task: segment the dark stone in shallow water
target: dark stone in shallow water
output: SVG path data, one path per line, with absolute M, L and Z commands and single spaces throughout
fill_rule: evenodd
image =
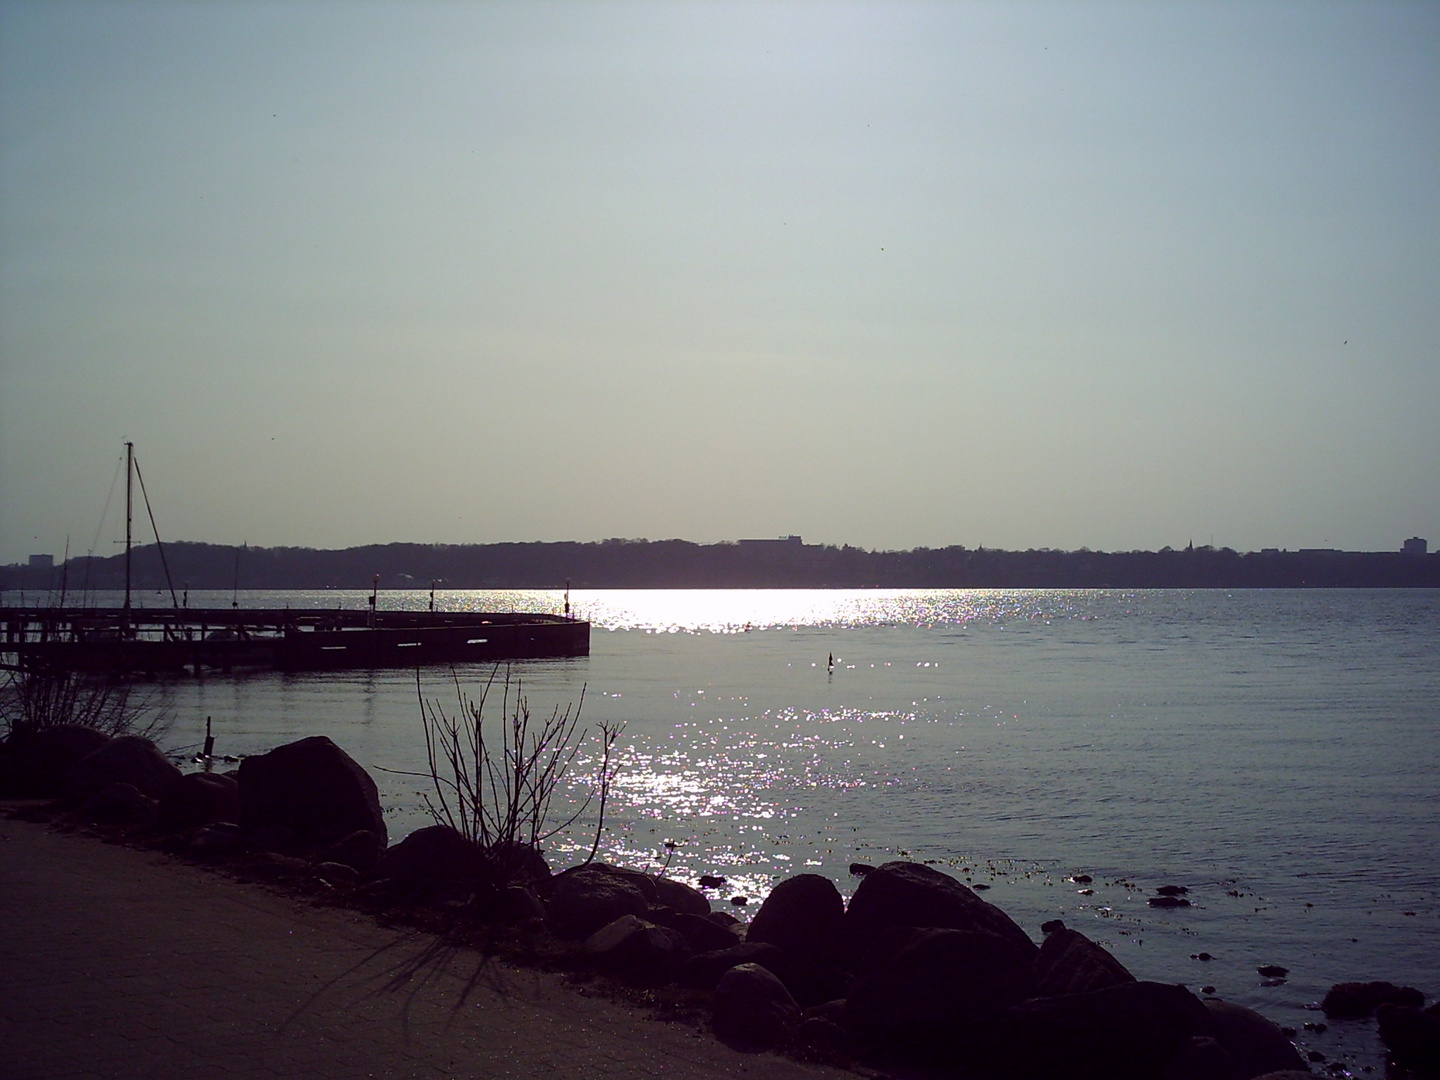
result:
M 1424 1004 L 1423 994 L 1417 989 L 1397 986 L 1389 982 L 1375 981 L 1366 983 L 1356 982 L 1337 984 L 1330 989 L 1322 1003 L 1322 1009 L 1329 1019 L 1359 1019 L 1371 1016 L 1380 1004 L 1391 1004 L 1419 1008 Z
M 1187 898 L 1171 895 L 1161 895 L 1147 899 L 1148 905 L 1157 908 L 1178 908 L 1191 906 L 1191 902 Z

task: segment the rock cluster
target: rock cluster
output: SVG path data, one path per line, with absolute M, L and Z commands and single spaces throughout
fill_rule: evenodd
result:
M 516 844 L 485 847 L 443 825 L 418 830 L 391 848 L 373 779 L 328 737 L 307 738 L 245 760 L 234 773 L 184 775 L 146 740 L 61 727 L 40 732 L 0 755 L 0 780 L 9 792 L 65 799 L 72 812 L 94 821 L 160 832 L 192 856 L 241 858 L 389 905 L 466 911 L 483 919 L 533 925 L 570 941 L 585 961 L 623 981 L 650 988 L 673 982 L 709 995 L 715 1036 L 741 1051 L 789 1049 L 962 1079 L 1069 1077 L 1073 1080 L 1240 1080 L 1311 1075 L 1282 1030 L 1249 1009 L 1136 978 L 1103 947 L 1057 921 L 1045 924 L 1039 947 L 1008 915 L 947 874 L 906 860 L 867 868 L 848 906 L 829 878 L 804 873 L 778 883 L 746 927 L 727 912 L 713 912 L 704 893 L 679 881 L 594 861 L 553 874 L 538 850 Z M 1440 1014 L 1415 991 L 1378 983 L 1335 986 L 1323 1007 L 1332 1018 L 1374 1015 L 1395 1060 L 1421 1076 L 1440 1076 Z
M 0 751 L 0 781 L 6 794 L 61 800 L 73 817 L 90 822 L 166 834 L 198 854 L 227 855 L 243 851 L 264 852 L 309 864 L 327 861 L 344 863 L 358 875 L 370 873 L 386 848 L 387 832 L 376 786 L 366 771 L 327 737 L 308 738 L 247 759 L 234 772 L 184 774 L 150 740 L 130 734 L 112 738 L 90 727 L 57 725 L 5 741 Z
M 917 1067 L 950 1077 L 1087 1077 L 1123 1080 L 1244 1080 L 1285 1069 L 1308 1075 L 1308 1067 L 1278 1027 L 1248 1009 L 1215 1000 L 1202 1001 L 1184 988 L 1139 981 L 1105 950 L 1079 932 L 1052 925 L 1040 948 L 1004 913 L 949 876 L 919 863 L 891 862 L 868 871 L 847 907 L 831 880 L 805 873 L 778 883 L 744 932 L 726 914 L 686 914 L 618 868 L 594 866 L 571 869 L 551 880 L 545 916 L 555 931 L 584 939 L 583 951 L 608 972 L 648 986 L 671 979 L 711 993 L 713 1032 L 739 1050 L 793 1049 L 854 1057 L 888 1066 Z

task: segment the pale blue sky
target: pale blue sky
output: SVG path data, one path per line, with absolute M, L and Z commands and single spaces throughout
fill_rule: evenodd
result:
M 800 533 L 809 541 L 889 548 L 929 545 L 1127 549 L 1196 544 L 1394 549 L 1409 535 L 1440 539 L 1440 5 L 1375 3 L 158 3 L 0 2 L 0 563 L 35 552 L 111 554 L 124 526 L 100 519 L 123 440 L 135 440 L 163 538 L 271 545 L 681 537 L 701 541 Z

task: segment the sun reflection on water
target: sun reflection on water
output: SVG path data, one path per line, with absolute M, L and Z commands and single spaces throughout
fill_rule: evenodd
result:
M 886 626 L 934 627 L 949 624 L 962 626 L 971 621 L 1000 622 L 1094 618 L 1094 592 L 1086 590 L 785 590 L 697 590 L 613 590 L 576 592 L 571 599 L 576 611 L 598 629 L 643 631 L 653 633 L 732 633 L 781 628 L 842 628 Z

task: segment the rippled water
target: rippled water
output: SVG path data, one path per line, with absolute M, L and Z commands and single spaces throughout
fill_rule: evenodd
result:
M 1206 987 L 1297 1028 L 1332 982 L 1383 978 L 1440 993 L 1440 595 L 1424 591 L 602 591 L 574 594 L 576 609 L 595 624 L 590 658 L 513 665 L 535 713 L 584 698 L 585 723 L 624 722 L 623 757 L 602 851 L 688 879 L 723 873 L 732 893 L 760 899 L 777 878 L 808 869 L 852 891 L 849 863 L 901 856 L 929 860 L 980 886 L 1038 940 L 1040 922 L 1058 917 L 1108 945 L 1137 976 Z M 250 753 L 305 734 L 327 733 L 367 766 L 413 771 L 424 763 L 414 672 L 210 678 L 166 688 L 177 717 L 171 743 L 199 742 L 205 714 L 214 717 L 219 752 Z M 426 823 L 415 779 L 377 771 L 394 837 Z M 445 608 L 560 610 L 558 593 L 438 594 Z M 1335 1024 L 1327 1034 L 1301 1037 L 1355 1066 L 1378 1061 L 1368 1028 Z M 365 593 L 241 594 L 241 605 L 363 606 Z M 1188 885 L 1193 907 L 1164 911 L 1145 904 L 1160 884 Z M 421 692 L 453 703 L 447 672 L 426 672 Z M 552 863 L 590 844 L 585 832 L 551 843 Z M 426 593 L 382 595 L 382 606 L 424 607 Z M 1289 967 L 1284 985 L 1261 986 L 1259 964 Z M 489 669 L 458 673 L 474 689 Z

